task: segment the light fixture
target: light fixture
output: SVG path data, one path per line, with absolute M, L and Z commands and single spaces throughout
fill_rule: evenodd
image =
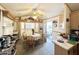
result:
M 37 12 L 33 12 L 34 16 L 36 13 Z
M 28 18 L 29 20 L 33 20 L 34 22 L 34 18 L 30 16 Z
M 37 16 L 33 16 L 34 19 L 37 19 Z

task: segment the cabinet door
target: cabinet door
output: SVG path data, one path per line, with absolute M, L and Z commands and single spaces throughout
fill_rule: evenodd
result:
M 68 54 L 71 55 L 77 55 L 77 45 L 76 45 L 68 51 Z
M 79 42 L 77 45 L 77 55 L 79 55 Z
M 58 45 L 55 44 L 55 55 L 68 55 L 68 51 L 67 50 L 63 48 Z
M 68 51 L 68 55 L 73 55 L 73 49 L 71 49 Z
M 73 47 L 73 55 L 77 55 L 77 45 Z

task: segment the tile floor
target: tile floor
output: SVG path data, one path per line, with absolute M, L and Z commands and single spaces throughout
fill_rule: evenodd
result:
M 54 55 L 54 43 L 52 42 L 52 38 L 53 37 L 49 36 L 47 37 L 47 41 L 44 43 L 35 47 L 36 48 L 31 48 L 29 49 L 25 46 L 27 45 L 23 43 L 23 40 L 19 40 L 16 45 L 16 55 Z

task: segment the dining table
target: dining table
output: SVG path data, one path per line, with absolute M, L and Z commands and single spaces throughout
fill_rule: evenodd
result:
M 33 46 L 37 46 L 41 41 L 41 35 L 39 33 L 35 33 L 31 35 L 27 35 L 27 39 L 26 40 L 28 44 L 32 44 Z M 30 42 L 27 41 L 30 40 Z

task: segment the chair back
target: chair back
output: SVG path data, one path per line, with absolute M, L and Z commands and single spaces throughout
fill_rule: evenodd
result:
M 33 37 L 31 36 L 27 36 L 26 43 L 26 44 L 30 45 L 35 44 L 35 41 Z

